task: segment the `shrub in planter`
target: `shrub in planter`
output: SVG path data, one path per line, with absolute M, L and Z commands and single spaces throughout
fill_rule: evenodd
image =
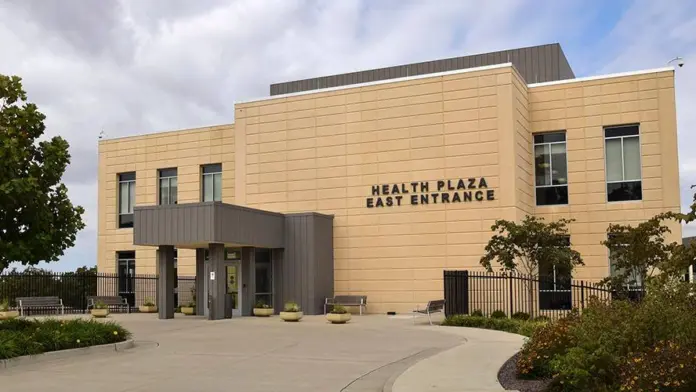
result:
M 253 314 L 258 317 L 268 317 L 272 315 L 274 313 L 274 309 L 263 300 L 258 300 L 255 305 L 253 310 Z
M 475 317 L 484 317 L 484 316 L 483 312 L 479 309 L 474 309 L 470 314 L 470 316 Z
M 297 303 L 293 302 L 287 302 L 284 306 L 284 311 L 280 312 L 280 318 L 287 322 L 294 322 L 299 321 L 303 317 L 303 313 L 300 307 Z
M 96 318 L 103 318 L 108 316 L 109 312 L 108 306 L 103 302 L 101 301 L 97 301 L 91 311 L 90 311 L 92 316 Z
M 142 313 L 154 313 L 158 311 L 158 309 L 156 305 L 151 297 L 147 297 L 144 302 L 143 305 L 139 306 L 139 311 Z
M 183 313 L 185 315 L 195 315 L 195 302 L 189 302 L 187 305 L 183 306 L 182 305 L 180 309 L 182 314 Z
M 500 310 L 495 310 L 495 311 L 491 313 L 490 317 L 493 318 L 501 319 L 502 318 L 507 318 L 507 315 L 504 311 Z
M 341 305 L 333 305 L 331 310 L 326 316 L 327 320 L 334 324 L 344 324 L 351 319 L 351 315 L 345 307 Z
M 14 311 L 9 309 L 9 301 L 8 299 L 4 299 L 0 304 L 0 320 L 12 319 L 17 317 L 19 316 L 19 312 L 18 311 Z
M 524 312 L 516 312 L 512 315 L 512 319 L 521 320 L 525 321 L 530 320 L 531 316 L 528 313 Z

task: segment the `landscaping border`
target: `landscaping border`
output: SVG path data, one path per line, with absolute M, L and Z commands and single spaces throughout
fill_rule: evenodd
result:
M 132 338 L 122 342 L 93 346 L 47 352 L 35 355 L 23 356 L 7 359 L 0 360 L 0 370 L 20 366 L 28 365 L 62 359 L 97 353 L 118 352 L 126 350 L 134 347 L 135 343 Z

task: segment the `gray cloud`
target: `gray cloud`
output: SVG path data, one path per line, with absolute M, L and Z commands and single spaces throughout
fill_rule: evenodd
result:
M 22 75 L 30 98 L 47 116 L 47 135 L 63 135 L 71 144 L 72 164 L 64 177 L 74 201 L 87 209 L 88 230 L 80 234 L 76 250 L 65 256 L 64 263 L 85 264 L 74 255 L 96 254 L 96 166 L 97 136 L 101 130 L 112 137 L 233 122 L 234 101 L 267 95 L 270 83 L 316 76 L 548 42 L 577 42 L 594 27 L 599 12 L 586 12 L 586 2 L 503 0 L 492 2 L 437 2 L 393 0 L 378 1 L 260 0 L 186 0 L 148 1 L 8 0 L 0 3 L 0 73 Z M 590 73 L 633 70 L 663 64 L 665 55 L 680 54 L 696 65 L 693 28 L 693 9 L 683 0 L 684 7 L 652 7 L 649 2 L 633 4 L 609 36 L 600 41 L 571 45 L 582 52 L 566 51 L 571 60 L 594 56 L 597 60 L 583 66 Z M 684 105 L 696 104 L 696 80 L 683 72 L 678 77 L 680 144 L 685 181 L 696 178 L 696 165 L 683 146 L 696 141 L 686 130 L 696 128 L 696 120 Z M 650 28 L 637 29 L 631 19 L 650 21 Z

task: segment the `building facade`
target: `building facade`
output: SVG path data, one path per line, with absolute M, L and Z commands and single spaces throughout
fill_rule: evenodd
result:
M 477 63 L 474 56 L 406 66 L 401 71 L 377 70 L 273 86 L 270 97 L 236 103 L 234 124 L 105 140 L 99 143 L 99 223 L 98 268 L 100 272 L 157 274 L 157 256 L 176 246 L 175 274 L 211 278 L 203 266 L 212 244 L 226 250 L 219 260 L 235 260 L 226 256 L 254 252 L 258 261 L 265 249 L 284 249 L 285 259 L 227 269 L 245 279 L 233 279 L 241 287 L 255 279 L 256 292 L 247 294 L 244 304 L 275 292 L 274 304 L 300 296 L 312 309 L 328 295 L 353 294 L 368 295 L 368 312 L 406 311 L 443 295 L 443 269 L 480 269 L 479 261 L 496 219 L 519 220 L 530 214 L 553 220 L 564 217 L 576 220 L 570 225 L 571 245 L 582 254 L 586 266 L 574 270 L 572 278 L 596 282 L 612 273 L 606 248 L 600 244 L 610 223 L 638 223 L 661 212 L 680 210 L 674 71 L 668 68 L 575 79 L 558 45 L 487 54 Z M 284 218 L 284 244 L 259 246 L 255 241 L 239 242 L 255 233 L 221 239 L 184 233 L 195 227 L 192 215 L 150 217 L 150 226 L 143 226 L 145 213 L 221 204 L 241 208 L 248 213 L 266 211 Z M 307 213 L 332 218 L 331 231 L 330 250 L 307 262 L 317 268 L 286 260 L 282 277 L 277 273 L 291 252 L 304 246 L 296 237 L 292 215 Z M 286 291 L 289 283 L 318 282 L 312 294 Z M 241 229 L 259 225 L 242 221 L 248 218 L 230 215 L 227 221 Z M 674 224 L 669 240 L 681 241 L 681 226 Z M 234 232 L 216 221 L 214 232 Z M 161 230 L 158 238 L 136 233 Z M 199 301 L 210 291 L 202 286 Z

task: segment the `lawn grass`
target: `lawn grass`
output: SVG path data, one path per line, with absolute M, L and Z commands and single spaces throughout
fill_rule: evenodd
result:
M 103 322 L 79 319 L 67 320 L 48 319 L 42 320 L 18 318 L 0 321 L 0 359 L 8 359 L 20 356 L 40 354 L 46 352 L 85 347 L 125 341 L 131 336 L 130 332 L 114 322 Z

